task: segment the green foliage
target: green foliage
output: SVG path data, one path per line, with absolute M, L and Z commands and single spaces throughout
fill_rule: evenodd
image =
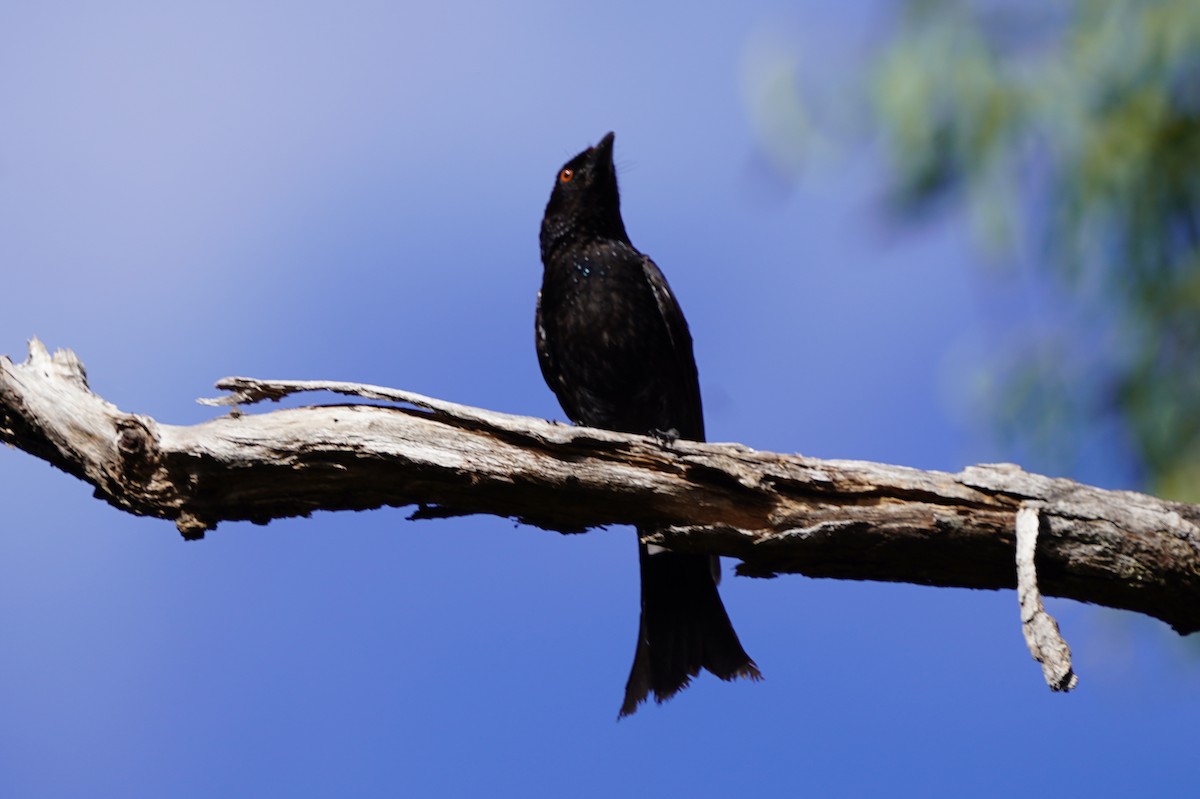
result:
M 936 200 L 963 199 L 988 245 L 1009 248 L 1029 228 L 1045 245 L 1039 256 L 1097 327 L 1086 351 L 1030 352 L 1016 359 L 1004 393 L 1011 430 L 1044 430 L 1052 437 L 1085 437 L 1106 413 L 1121 418 L 1153 489 L 1179 498 L 1200 499 L 1200 1 L 1184 0 L 1080 0 L 1046 11 L 1044 4 L 1021 6 L 1022 11 L 988 12 L 962 2 L 912 2 L 895 39 L 878 62 L 874 101 L 896 172 L 897 200 L 903 210 L 925 208 Z M 1089 364 L 1077 382 L 1060 378 L 1081 370 L 1055 359 L 1071 359 Z

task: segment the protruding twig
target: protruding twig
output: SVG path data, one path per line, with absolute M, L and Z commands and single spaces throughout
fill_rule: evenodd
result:
M 1072 668 L 1070 648 L 1061 635 L 1056 620 L 1045 610 L 1038 587 L 1034 560 L 1040 523 L 1040 514 L 1036 503 L 1025 503 L 1016 513 L 1016 557 L 1019 600 L 1024 637 L 1031 654 L 1042 666 L 1044 678 L 1053 691 L 1071 691 L 1079 680 Z
M 266 400 L 276 401 L 293 394 L 322 391 L 367 399 L 406 405 L 441 414 L 459 420 L 494 426 L 505 420 L 511 420 L 523 431 L 521 424 L 525 418 L 433 398 L 414 392 L 368 384 L 338 381 L 314 380 L 270 380 L 242 377 L 226 377 L 216 382 L 215 387 L 230 392 L 227 396 L 197 399 L 198 403 L 210 406 L 233 406 L 257 403 Z

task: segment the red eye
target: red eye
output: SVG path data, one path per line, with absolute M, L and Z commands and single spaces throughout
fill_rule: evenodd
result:
M 563 168 L 559 175 L 559 180 L 563 183 L 567 183 L 571 181 L 574 175 L 573 170 L 569 168 Z

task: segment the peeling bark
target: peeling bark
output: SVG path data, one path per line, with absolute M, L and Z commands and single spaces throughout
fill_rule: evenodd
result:
M 1071 691 L 1079 680 L 1073 670 L 1070 649 L 1060 632 L 1057 622 L 1045 609 L 1041 599 L 1034 561 L 1040 528 L 1040 513 L 1036 506 L 1027 503 L 1018 510 L 1016 518 L 1017 551 L 1016 560 L 1019 600 L 1023 633 L 1031 655 L 1041 664 L 1044 678 L 1052 691 Z
M 23 365 L 0 357 L 0 439 L 94 485 L 97 496 L 130 513 L 173 520 L 185 538 L 198 538 L 224 520 L 270 521 L 314 512 L 416 505 L 415 519 L 486 512 L 569 533 L 615 523 L 664 528 L 653 540 L 674 549 L 717 553 L 741 559 L 738 572 L 762 577 L 781 573 L 993 589 L 1016 587 L 1015 514 L 1024 503 L 1036 504 L 1041 520 L 1036 557 L 1040 592 L 1146 613 L 1187 634 L 1200 628 L 1200 507 L 1034 475 L 1008 464 L 975 465 L 955 474 L 864 462 L 824 460 L 758 451 L 739 445 L 658 440 L 486 411 L 385 388 L 343 383 L 226 379 L 217 385 L 234 393 L 215 403 L 246 404 L 304 391 L 326 390 L 410 407 L 340 404 L 250 414 L 239 411 L 194 426 L 174 426 L 122 411 L 89 391 L 83 366 L 70 350 L 51 354 L 35 339 Z

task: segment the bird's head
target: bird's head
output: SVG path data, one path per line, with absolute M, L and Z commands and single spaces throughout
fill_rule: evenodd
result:
M 624 241 L 628 239 L 621 217 L 619 194 L 613 159 L 614 133 L 609 132 L 594 146 L 583 151 L 567 162 L 557 173 L 553 190 L 543 218 L 541 236 L 543 254 L 566 241 L 578 242 L 600 238 L 610 238 Z

